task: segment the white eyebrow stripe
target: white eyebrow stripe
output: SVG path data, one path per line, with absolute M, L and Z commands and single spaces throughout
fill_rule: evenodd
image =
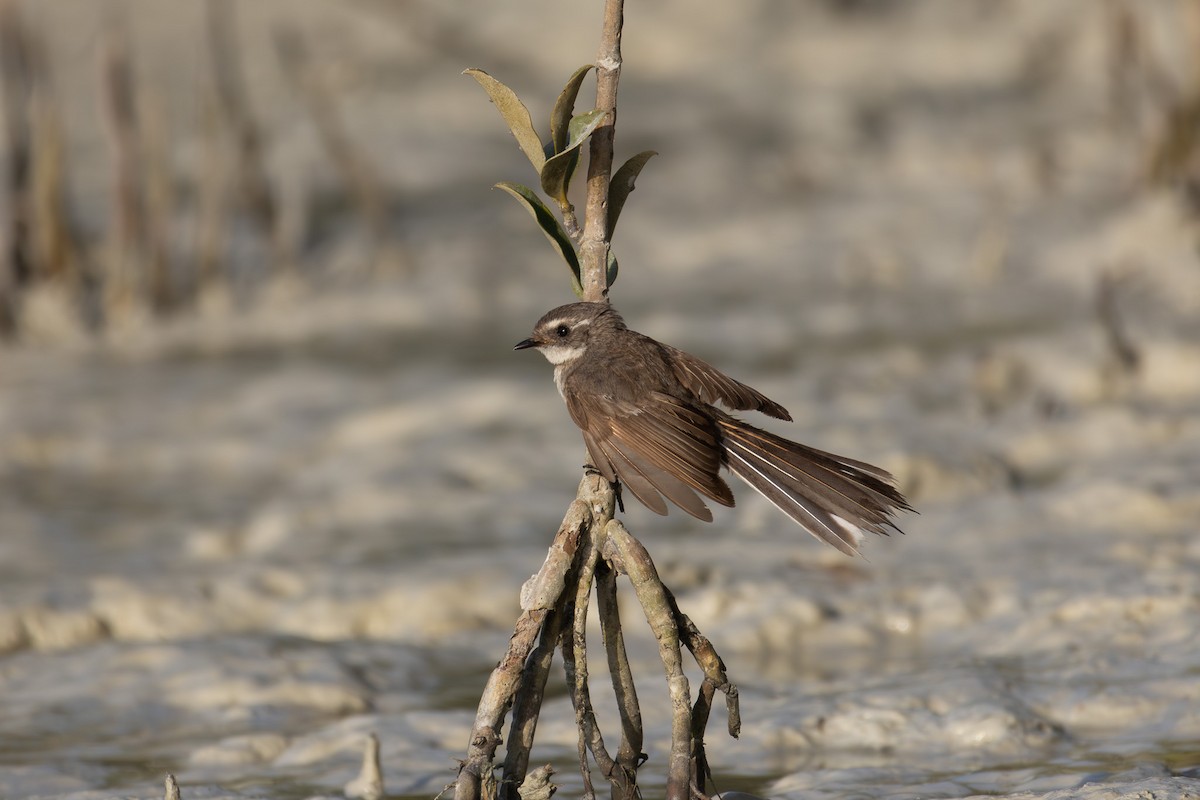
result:
M 546 323 L 545 328 L 556 328 L 558 325 L 571 323 L 576 327 L 581 327 L 590 325 L 591 319 L 582 319 L 573 321 L 569 318 L 557 318 Z

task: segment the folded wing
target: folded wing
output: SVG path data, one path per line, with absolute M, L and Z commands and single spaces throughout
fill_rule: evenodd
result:
M 689 514 L 704 521 L 711 521 L 712 515 L 700 496 L 727 506 L 733 506 L 733 494 L 718 472 L 722 464 L 720 436 L 713 421 L 678 398 L 655 392 L 636 405 L 606 397 L 570 395 L 566 400 L 572 418 L 584 432 L 584 438 L 594 465 L 610 481 L 619 479 L 644 505 L 661 515 L 667 512 L 664 496 Z
M 785 408 L 754 389 L 729 377 L 702 360 L 674 347 L 659 343 L 668 356 L 676 378 L 700 399 L 709 404 L 720 404 L 732 410 L 754 410 L 775 418 L 791 421 L 791 416 Z

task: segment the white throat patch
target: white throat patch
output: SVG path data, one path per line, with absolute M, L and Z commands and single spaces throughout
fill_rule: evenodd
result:
M 578 358 L 584 353 L 585 347 L 582 345 L 573 346 L 559 345 L 544 345 L 539 349 L 548 361 L 554 365 L 558 366 Z

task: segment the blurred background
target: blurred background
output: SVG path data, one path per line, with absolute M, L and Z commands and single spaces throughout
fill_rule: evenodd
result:
M 602 4 L 441 0 L 0 0 L 0 708 L 0 796 L 151 797 L 171 770 L 194 796 L 334 796 L 357 771 L 365 734 L 378 733 L 391 795 L 430 797 L 453 779 L 483 683 L 510 636 L 522 580 L 535 571 L 574 492 L 583 451 L 542 358 L 510 350 L 544 310 L 573 299 L 567 272 L 525 212 L 492 184 L 536 180 L 499 116 L 464 68 L 480 67 L 518 91 L 542 134 L 562 83 L 597 51 Z M 693 352 L 786 405 L 797 421 L 772 431 L 890 469 L 920 512 L 854 562 L 811 541 L 747 490 L 709 526 L 632 507 L 626 519 L 741 686 L 746 732 L 737 743 L 709 733 L 717 787 L 774 796 L 957 796 L 1064 791 L 1089 780 L 1169 796 L 1200 763 L 1200 485 L 1200 5 L 1192 0 L 808 0 L 697 4 L 670 0 L 627 7 L 616 159 L 653 148 L 614 241 L 622 270 L 611 297 L 633 328 Z M 669 727 L 652 637 L 625 608 L 648 728 L 646 791 L 661 785 Z M 578 794 L 572 713 L 558 678 L 538 736 L 568 795 Z M 594 664 L 593 695 L 607 682 Z

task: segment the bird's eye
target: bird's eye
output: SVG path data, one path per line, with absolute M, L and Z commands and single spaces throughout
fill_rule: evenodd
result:
M 564 324 L 557 325 L 556 331 L 557 335 L 561 338 L 565 338 L 569 334 L 570 330 L 568 326 Z

